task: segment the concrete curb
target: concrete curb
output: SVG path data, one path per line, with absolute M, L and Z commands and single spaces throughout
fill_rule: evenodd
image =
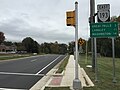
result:
M 48 87 L 68 87 L 72 88 L 73 81 L 74 77 L 74 72 L 75 62 L 73 54 L 72 56 L 70 56 L 68 63 L 65 70 L 63 74 L 63 77 L 60 85 L 50 85 L 50 83 L 53 78 L 52 76 L 51 78 L 45 86 Z M 94 85 L 86 73 L 83 68 L 80 68 L 80 66 L 78 66 L 79 70 L 79 78 L 81 82 L 83 88 L 84 87 L 90 87 L 94 86 Z
M 81 69 L 82 73 L 84 77 L 88 84 L 88 85 L 85 86 L 87 87 L 93 87 L 95 85 L 93 83 L 86 73 L 82 67 Z
M 32 90 L 44 90 L 45 87 L 49 84 L 52 79 L 52 78 L 55 74 L 55 73 L 58 69 L 59 66 L 62 62 L 67 56 L 64 58 L 62 58 L 64 59 L 60 61 L 57 65 L 53 67 L 54 68 L 50 70 L 46 75 L 47 76 L 45 76 L 37 82 L 34 86 L 29 89 Z M 62 74 L 58 74 L 56 75 L 60 75 Z

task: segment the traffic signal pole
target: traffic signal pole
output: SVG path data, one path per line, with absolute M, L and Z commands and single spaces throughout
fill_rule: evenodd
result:
M 95 18 L 94 16 L 95 12 L 95 0 L 90 0 L 90 23 L 95 23 Z M 95 59 L 94 46 L 94 38 L 91 38 L 91 44 L 92 58 L 92 69 L 95 73 Z
M 96 38 L 91 38 L 91 44 L 92 42 L 91 46 L 92 44 L 91 50 L 92 48 L 92 69 L 95 73 L 95 81 L 98 82 L 98 74 L 97 61 L 97 49 L 96 42 Z M 90 0 L 90 23 L 95 23 L 95 0 Z
M 81 90 L 82 88 L 81 83 L 78 76 L 78 2 L 76 0 L 75 5 L 75 50 L 76 54 L 75 67 L 75 79 L 73 81 L 73 89 L 76 90 Z

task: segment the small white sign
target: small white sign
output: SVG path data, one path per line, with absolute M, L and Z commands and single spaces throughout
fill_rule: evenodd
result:
M 97 5 L 98 15 L 97 15 L 99 20 L 102 22 L 107 22 L 105 21 L 109 20 L 110 16 L 110 4 L 100 4 L 102 5 Z
M 110 16 L 110 11 L 108 10 L 106 11 L 98 11 L 98 18 L 103 22 L 107 21 Z
M 97 6 L 97 10 L 100 11 L 105 11 L 110 9 L 110 4 L 100 4 L 98 5 Z

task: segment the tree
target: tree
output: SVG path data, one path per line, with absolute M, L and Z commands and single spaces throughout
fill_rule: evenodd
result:
M 13 43 L 17 46 L 17 51 L 26 51 L 26 49 L 22 42 L 17 42 Z
M 104 56 L 110 56 L 111 58 L 112 52 L 112 48 L 111 43 L 112 45 L 111 40 L 110 38 L 98 38 L 97 41 L 97 53 L 99 53 Z M 91 39 L 89 39 L 88 41 L 88 45 L 89 49 L 91 45 L 90 41 L 91 43 Z
M 116 21 L 120 23 L 120 16 L 118 16 Z
M 0 32 L 0 45 L 5 39 L 5 37 L 3 32 Z
M 68 46 L 65 44 L 59 44 L 59 54 L 66 54 L 68 52 L 67 49 Z
M 46 42 L 41 44 L 40 47 L 40 49 L 41 53 L 52 54 L 63 54 L 67 53 L 67 45 L 65 44 L 60 44 L 56 41 L 55 43 L 46 43 Z
M 73 41 L 71 42 L 69 42 L 69 47 L 68 45 L 69 53 L 70 54 L 74 54 L 75 44 L 75 42 Z
M 39 44 L 30 37 L 26 37 L 25 40 L 24 38 L 22 42 L 24 46 L 25 47 L 27 52 L 30 53 L 38 53 L 39 51 Z
M 51 45 L 50 48 L 52 52 L 52 53 L 57 54 L 59 54 L 59 45 L 57 41 Z
M 39 45 L 36 40 L 35 42 L 34 40 L 33 48 L 33 52 L 39 53 Z
M 14 44 L 10 41 L 5 41 L 3 42 L 6 46 L 10 46 Z

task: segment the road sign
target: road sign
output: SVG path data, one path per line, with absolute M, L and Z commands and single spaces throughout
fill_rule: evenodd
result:
M 110 4 L 99 4 L 101 5 L 97 5 L 98 15 L 97 13 L 98 22 L 109 22 L 110 20 Z
M 82 46 L 84 44 L 85 40 L 84 41 L 81 37 L 78 41 L 79 45 Z
M 97 9 L 98 11 L 102 11 L 105 10 L 105 11 L 110 9 L 110 4 L 99 4 L 98 6 L 97 4 Z
M 96 37 L 100 38 L 105 37 L 117 37 L 118 35 L 118 23 L 116 22 L 105 22 L 103 23 L 94 23 L 90 24 L 90 37 Z

